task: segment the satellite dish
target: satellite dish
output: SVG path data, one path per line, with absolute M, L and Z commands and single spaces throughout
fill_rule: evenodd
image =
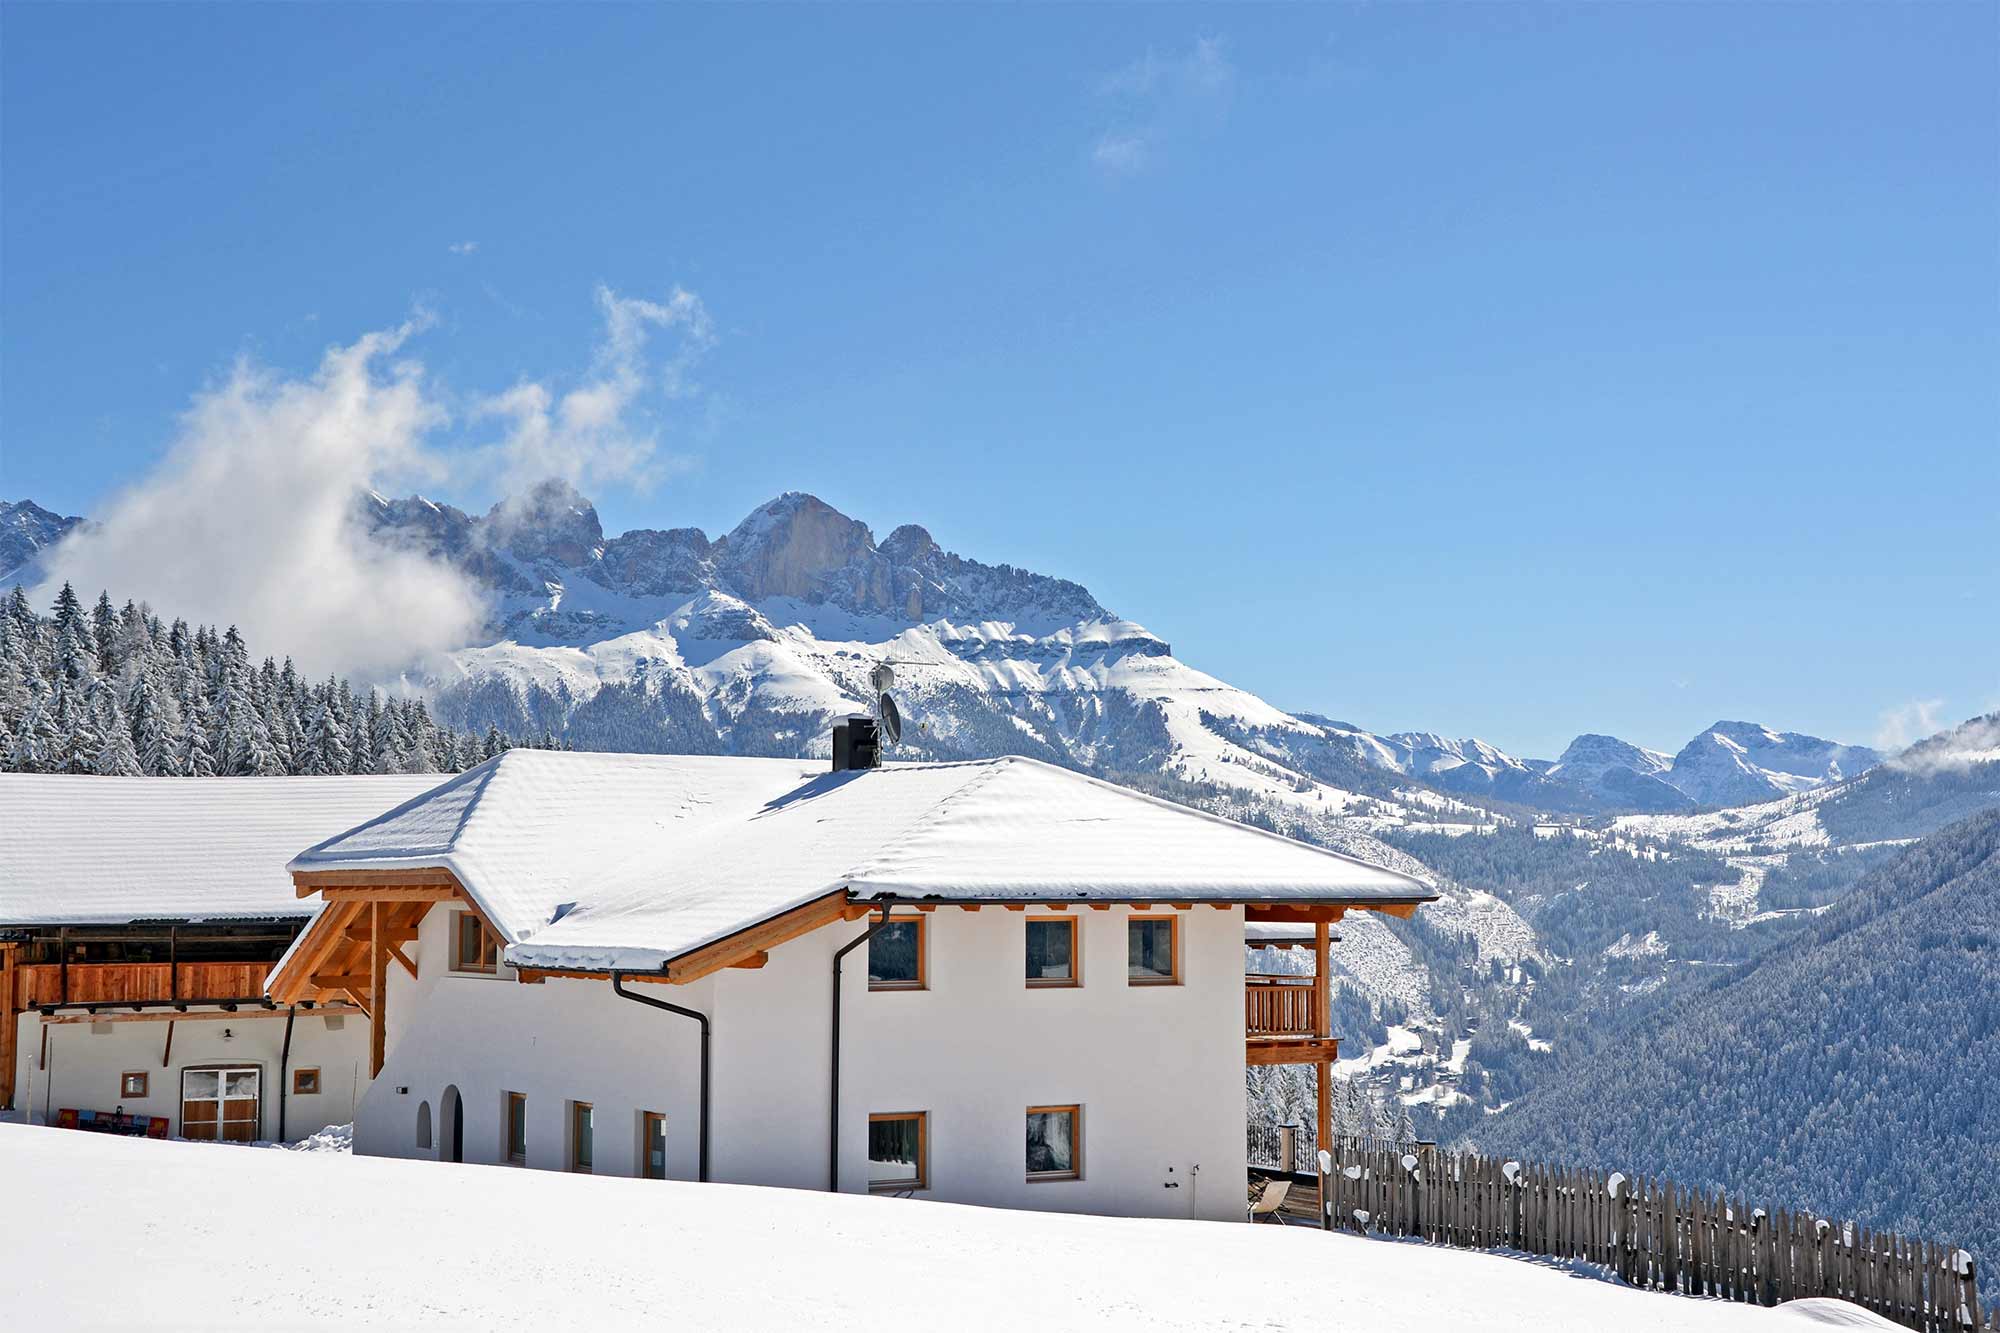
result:
M 885 692 L 879 696 L 878 706 L 880 733 L 883 741 L 891 745 L 899 743 L 902 735 L 902 723 L 899 711 L 892 698 Z
M 887 663 L 879 663 L 871 670 L 870 679 L 873 688 L 879 693 L 885 693 L 894 684 L 894 672 Z

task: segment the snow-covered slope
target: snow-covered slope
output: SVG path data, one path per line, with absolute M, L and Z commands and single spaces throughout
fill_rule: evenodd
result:
M 625 1179 L 180 1142 L 156 1142 L 0 1124 L 0 1176 L 9 1188 L 0 1216 L 0 1281 L 19 1326 L 68 1330 L 260 1329 L 591 1330 L 667 1327 L 690 1331 L 1017 1329 L 1078 1330 L 1348 1329 L 1390 1333 L 1479 1328 L 1494 1333 L 1591 1333 L 1614 1328 L 1676 1333 L 1774 1333 L 1818 1327 L 1893 1328 L 1842 1301 L 1803 1301 L 1774 1310 L 1628 1289 L 1574 1270 L 1495 1255 L 1284 1227 L 1021 1212 L 867 1196 Z M 1242 1196 L 1244 1180 L 1207 1174 L 1190 1186 Z

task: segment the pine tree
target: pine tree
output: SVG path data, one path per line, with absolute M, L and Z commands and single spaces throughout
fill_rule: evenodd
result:
M 119 621 L 107 592 L 101 592 L 91 615 L 91 633 L 97 656 L 97 668 L 100 675 L 109 677 L 115 675 L 117 670 L 116 637 Z
M 173 762 L 178 774 L 189 777 L 212 777 L 217 775 L 218 769 L 213 745 L 201 707 L 183 707 L 182 731 L 177 739 Z
M 108 714 L 100 721 L 100 740 L 90 760 L 90 771 L 101 776 L 141 776 L 143 771 L 123 711 L 114 697 L 107 697 Z
M 178 724 L 168 710 L 166 692 L 156 664 L 147 663 L 135 678 L 128 697 L 131 730 L 138 761 L 144 773 L 154 776 L 179 776 L 175 745 Z
M 44 773 L 58 771 L 61 763 L 61 746 L 51 711 L 52 699 L 46 695 L 38 695 L 31 702 L 16 728 L 10 749 L 8 766 L 12 771 L 26 773 Z
M 54 606 L 54 628 L 59 633 L 72 629 L 83 630 L 85 626 L 85 617 L 81 603 L 71 584 L 66 581 L 59 591 Z
M 481 760 L 495 759 L 508 748 L 507 743 L 495 724 L 489 723 L 481 748 Z
M 330 681 L 314 702 L 306 726 L 299 771 L 307 775 L 320 776 L 344 774 L 350 771 L 352 759 L 346 740 L 346 729 L 339 718 L 335 692 Z

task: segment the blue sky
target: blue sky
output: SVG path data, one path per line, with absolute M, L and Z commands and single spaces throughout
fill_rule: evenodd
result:
M 777 491 L 807 489 L 876 527 L 920 521 L 952 550 L 1074 577 L 1199 666 L 1273 699 L 1379 728 L 1425 727 L 1547 755 L 1583 729 L 1670 748 L 1720 716 L 1869 741 L 1887 713 L 1930 702 L 1945 721 L 2000 706 L 2000 113 L 2000 38 L 1992 5 L 1380 5 L 1271 8 L 7 6 L 0 104 L 0 495 L 85 513 L 152 466 L 193 396 L 241 359 L 305 374 L 327 348 L 428 310 L 435 321 L 402 350 L 458 399 L 586 376 L 603 333 L 595 288 L 653 300 L 694 292 L 714 327 L 682 393 L 635 404 L 659 447 L 651 479 L 590 486 L 608 527 L 697 525 L 717 534 Z M 494 497 L 471 483 L 432 488 L 471 508 Z M 475 444 L 482 425 L 458 415 L 445 433 Z

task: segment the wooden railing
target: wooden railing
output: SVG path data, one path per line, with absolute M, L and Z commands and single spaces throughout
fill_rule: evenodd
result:
M 1245 977 L 1245 1014 L 1246 1032 L 1251 1037 L 1311 1037 L 1320 1032 L 1315 989 L 1312 976 L 1301 977 L 1252 974 Z
M 28 1009 L 38 1004 L 103 1003 L 213 999 L 254 999 L 262 995 L 269 962 L 187 962 L 176 965 L 165 963 L 73 963 L 68 966 L 66 982 L 62 964 L 19 965 L 15 969 L 15 1009 Z
M 1805 1297 L 1840 1297 L 1921 1333 L 1966 1333 L 1997 1327 L 1981 1317 L 1974 1256 L 1962 1250 L 1793 1209 L 1753 1207 L 1743 1199 L 1642 1176 L 1443 1151 L 1432 1144 L 1390 1144 L 1342 1137 L 1331 1143 L 1324 1225 L 1466 1248 L 1508 1249 L 1598 1266 L 1633 1285 L 1768 1306 Z

